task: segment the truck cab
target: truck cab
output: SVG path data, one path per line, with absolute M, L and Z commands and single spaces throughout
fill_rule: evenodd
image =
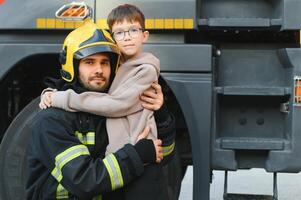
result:
M 160 83 L 162 85 L 166 104 L 176 118 L 177 133 L 176 138 L 176 150 L 178 159 L 171 168 L 179 175 L 172 182 L 178 192 L 187 165 L 193 165 L 193 199 L 209 199 L 209 192 L 212 170 L 235 171 L 241 169 L 262 168 L 271 173 L 287 172 L 294 173 L 301 171 L 301 160 L 298 155 L 301 150 L 300 126 L 301 108 L 301 60 L 300 39 L 301 15 L 299 11 L 301 7 L 301 1 L 297 0 L 226 0 L 175 0 L 130 0 L 126 2 L 138 6 L 146 16 L 146 28 L 150 33 L 150 39 L 143 49 L 154 54 L 160 59 L 161 66 Z M 0 183 L 0 198 L 13 199 L 16 190 L 21 191 L 26 173 L 23 169 L 26 143 L 21 131 L 15 131 L 24 128 L 20 123 L 30 119 L 30 113 L 36 112 L 36 104 L 25 107 L 38 96 L 45 87 L 43 80 L 45 76 L 59 77 L 59 66 L 58 56 L 64 38 L 72 30 L 80 26 L 83 22 L 75 19 L 65 20 L 54 14 L 63 6 L 71 6 L 70 1 L 64 0 L 25 0 L 21 1 L 1 0 L 0 5 L 0 96 L 0 136 L 2 140 L 0 148 L 0 178 L 9 184 Z M 91 17 L 100 28 L 108 29 L 106 18 L 111 9 L 124 2 L 120 0 L 85 0 L 84 5 L 92 9 Z M 83 1 L 73 1 L 74 5 L 80 5 Z M 17 199 L 23 199 L 22 191 Z

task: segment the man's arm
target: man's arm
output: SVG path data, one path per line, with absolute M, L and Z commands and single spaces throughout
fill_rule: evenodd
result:
M 153 141 L 144 139 L 138 142 L 135 146 L 128 144 L 116 152 L 107 156 L 103 159 L 99 158 L 95 159 L 91 157 L 87 147 L 79 142 L 72 132 L 72 128 L 67 124 L 56 116 L 50 115 L 42 115 L 34 126 L 32 135 L 33 139 L 31 145 L 35 145 L 35 156 L 48 169 L 52 176 L 66 188 L 71 193 L 79 197 L 93 197 L 102 193 L 114 190 L 123 186 L 142 173 L 144 169 L 143 164 L 156 161 L 156 151 L 153 144 Z
M 155 119 L 157 127 L 158 133 L 158 139 L 162 140 L 163 156 L 163 164 L 167 163 L 173 158 L 175 145 L 175 137 L 176 133 L 175 118 L 172 113 L 170 113 L 166 105 L 164 103 L 163 105 L 159 110 L 154 112 Z

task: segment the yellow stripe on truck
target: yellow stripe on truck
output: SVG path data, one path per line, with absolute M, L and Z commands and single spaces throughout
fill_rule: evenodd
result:
M 51 28 L 52 28 L 52 29 L 56 27 L 55 25 L 55 21 L 57 20 L 54 19 L 47 19 L 46 22 L 46 27 Z
M 175 29 L 183 29 L 184 27 L 184 19 L 175 19 L 174 21 L 174 25 Z
M 184 29 L 193 29 L 194 24 L 193 23 L 193 19 L 184 19 Z
M 46 19 L 42 18 L 38 18 L 37 20 L 36 18 L 36 28 L 46 28 Z
M 155 25 L 155 20 L 153 19 L 146 19 L 145 21 L 145 25 L 147 28 L 148 29 L 154 29 Z
M 164 18 L 160 18 L 158 19 L 146 19 L 145 22 L 145 28 L 148 29 L 189 29 L 193 29 L 194 27 L 194 20 L 190 18 L 189 19 L 177 18 L 168 18 L 162 19 Z M 97 25 L 101 28 L 108 29 L 107 22 L 106 24 L 106 19 L 101 19 L 97 20 Z
M 155 25 L 154 29 L 164 29 L 164 19 L 155 19 Z M 146 28 L 147 30 L 147 27 Z
M 145 23 L 146 29 L 164 29 L 168 30 L 181 29 L 193 29 L 194 27 L 194 20 L 191 18 L 186 19 L 180 18 L 164 18 L 152 19 L 150 18 L 145 20 Z M 36 28 L 41 29 L 73 29 L 78 27 L 82 25 L 84 23 L 80 21 L 64 21 L 59 19 L 51 18 L 37 18 L 36 21 Z M 99 19 L 95 22 L 100 28 L 105 29 L 109 29 L 107 24 L 106 19 Z
M 59 19 L 51 18 L 37 18 L 36 21 L 36 28 L 41 29 L 72 29 L 80 27 L 83 23 L 82 21 L 64 21 Z
M 164 19 L 165 30 L 166 29 L 174 29 L 174 20 L 172 19 Z
M 56 28 L 61 29 L 63 29 L 65 26 L 64 22 L 62 20 L 58 19 L 56 19 L 56 23 L 54 24 L 56 24 Z

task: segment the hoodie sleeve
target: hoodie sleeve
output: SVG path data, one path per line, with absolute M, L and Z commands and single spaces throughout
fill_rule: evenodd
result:
M 94 92 L 86 92 L 79 94 L 75 93 L 73 90 L 59 91 L 54 93 L 52 97 L 52 106 L 64 109 L 65 110 L 73 112 L 78 111 L 86 112 L 102 116 L 109 117 L 121 117 L 129 115 L 143 109 L 140 102 L 139 97 L 142 92 L 148 88 L 149 88 L 152 83 L 158 79 L 157 70 L 152 65 L 148 64 L 143 64 L 138 67 L 134 76 L 129 77 L 126 81 L 122 82 L 111 94 Z

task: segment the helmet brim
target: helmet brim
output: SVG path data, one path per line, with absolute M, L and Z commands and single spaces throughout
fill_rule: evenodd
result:
M 81 59 L 97 53 L 113 53 L 117 55 L 115 56 L 119 56 L 120 55 L 118 50 L 117 47 L 110 45 L 104 44 L 106 45 L 97 45 L 81 49 L 74 53 L 74 58 L 79 60 Z

